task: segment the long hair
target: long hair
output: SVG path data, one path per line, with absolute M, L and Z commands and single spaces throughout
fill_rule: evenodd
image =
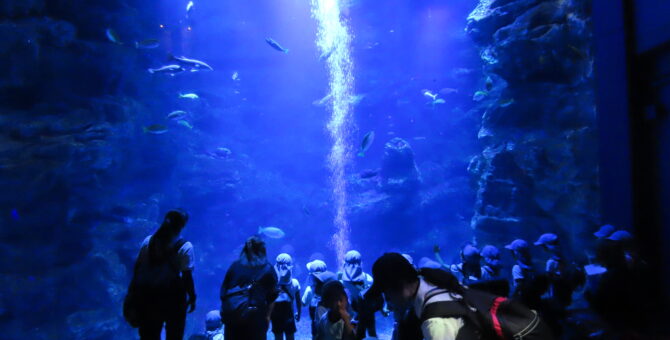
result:
M 419 273 L 426 281 L 440 288 L 448 290 L 449 292 L 456 293 L 462 295 L 465 291 L 464 287 L 460 284 L 457 278 L 451 273 L 441 269 L 425 268 L 420 268 Z
M 170 254 L 170 248 L 172 239 L 179 234 L 186 224 L 189 218 L 188 214 L 184 211 L 180 209 L 176 209 L 168 212 L 165 217 L 163 222 L 157 231 L 151 237 L 148 248 L 149 252 L 149 258 L 151 262 L 159 262 L 165 260 Z
M 256 236 L 252 236 L 247 239 L 239 257 L 240 264 L 251 267 L 258 267 L 267 264 L 268 262 L 265 242 L 260 238 Z

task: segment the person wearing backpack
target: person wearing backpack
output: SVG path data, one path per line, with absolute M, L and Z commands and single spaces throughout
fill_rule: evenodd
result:
M 424 268 L 416 269 L 399 253 L 385 253 L 373 265 L 374 284 L 366 294 L 366 299 L 380 294 L 384 296 L 388 303 L 399 308 L 409 308 L 415 313 L 420 322 L 407 324 L 420 328 L 423 338 L 427 340 L 458 340 L 501 339 L 552 340 L 553 336 L 547 326 L 542 322 L 537 313 L 516 302 L 462 286 L 454 275 L 442 269 Z
M 297 331 L 296 325 L 296 321 L 299 321 L 301 316 L 302 302 L 300 298 L 300 285 L 297 279 L 292 277 L 292 273 L 293 261 L 291 256 L 285 252 L 277 256 L 274 268 L 277 274 L 279 282 L 278 283 L 279 295 L 275 301 L 271 317 L 272 325 L 272 332 L 276 340 L 283 340 L 285 335 L 286 340 L 293 340 L 295 332 Z M 296 308 L 294 310 L 294 303 Z
M 373 282 L 372 276 L 364 272 L 362 266 L 362 255 L 357 250 L 350 250 L 345 254 L 343 270 L 338 273 L 338 277 L 346 289 L 350 301 L 350 305 L 354 312 L 354 320 L 358 323 L 357 330 L 357 339 L 361 339 L 365 338 L 366 334 L 372 337 L 377 337 L 376 328 L 375 312 L 383 306 L 374 306 L 364 302 L 363 295 L 371 286 Z
M 265 242 L 256 235 L 248 238 L 240 254 L 239 259 L 232 263 L 227 272 L 223 281 L 220 295 L 222 304 L 220 313 L 225 326 L 224 333 L 226 340 L 266 340 L 273 304 L 279 293 L 277 289 L 278 277 L 272 266 L 268 263 Z
M 163 222 L 155 233 L 144 240 L 135 264 L 134 274 L 127 299 L 135 302 L 126 301 L 134 312 L 126 312 L 134 315 L 132 324 L 138 328 L 140 340 L 159 340 L 164 326 L 167 340 L 179 340 L 183 339 L 187 309 L 190 314 L 195 310 L 196 297 L 192 273 L 194 265 L 193 245 L 180 237 L 181 232 L 188 220 L 188 214 L 181 210 L 172 210 L 167 213 Z
M 309 313 L 311 321 L 311 332 L 313 340 L 315 336 L 317 318 L 316 320 L 316 311 L 321 299 L 320 289 L 316 290 L 318 285 L 323 285 L 319 278 L 319 274 L 323 273 L 327 271 L 327 267 L 326 263 L 320 260 L 315 260 L 308 263 L 306 267 L 309 273 L 307 287 L 306 287 L 302 297 L 302 304 L 308 306 Z

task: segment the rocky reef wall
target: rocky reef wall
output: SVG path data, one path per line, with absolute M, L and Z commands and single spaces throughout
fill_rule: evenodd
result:
M 594 102 L 590 7 L 589 0 L 482 0 L 468 18 L 466 32 L 480 49 L 484 77 L 474 99 L 479 101 L 482 120 L 478 136 L 483 150 L 472 159 L 468 168 L 478 193 L 471 225 L 479 241 L 504 243 L 515 237 L 534 239 L 544 232 L 556 232 L 565 239 L 568 247 L 579 247 L 599 221 L 599 210 L 596 114 Z
M 131 197 L 130 179 L 141 175 L 136 165 L 143 159 L 142 150 L 132 147 L 132 140 L 142 131 L 139 118 L 148 116 L 151 106 L 137 100 L 141 93 L 149 95 L 152 90 L 140 90 L 138 85 L 147 79 L 130 77 L 144 69 L 139 55 L 132 48 L 119 48 L 105 40 L 104 30 L 121 18 L 136 18 L 135 24 L 124 25 L 124 34 L 139 33 L 149 23 L 120 1 L 69 2 L 63 1 L 18 0 L 1 2 L 0 14 L 0 184 L 4 189 L 0 199 L 0 266 L 1 270 L 0 319 L 5 339 L 52 339 L 56 338 L 89 339 L 131 338 L 133 331 L 123 325 L 119 309 L 128 280 L 129 248 L 136 248 L 136 240 L 154 228 L 158 212 L 158 200 L 147 197 Z M 132 211 L 140 214 L 132 229 L 126 222 Z

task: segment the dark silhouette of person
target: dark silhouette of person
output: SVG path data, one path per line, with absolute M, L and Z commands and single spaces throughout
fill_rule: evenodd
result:
M 196 297 L 192 273 L 194 265 L 193 245 L 180 237 L 180 233 L 185 226 L 189 217 L 187 213 L 181 210 L 171 210 L 166 215 L 162 224 L 154 234 L 147 237 L 143 243 L 135 264 L 133 285 L 138 291 L 139 301 L 139 334 L 141 340 L 159 340 L 164 326 L 167 340 L 179 340 L 183 339 L 187 309 L 189 313 L 195 310 Z
M 238 260 L 232 263 L 225 276 L 221 289 L 222 308 L 221 312 L 223 319 L 225 340 L 266 340 L 269 324 L 274 302 L 279 294 L 277 287 L 278 281 L 277 275 L 273 267 L 268 263 L 265 242 L 257 236 L 251 236 L 245 243 Z M 244 296 L 249 302 L 245 302 L 243 310 L 228 315 L 224 310 L 227 301 L 233 293 L 240 290 L 245 291 Z

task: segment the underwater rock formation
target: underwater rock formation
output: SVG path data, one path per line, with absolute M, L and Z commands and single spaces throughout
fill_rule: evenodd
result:
M 76 13 L 89 13 L 94 4 L 71 4 L 59 1 L 11 0 L 0 3 L 0 177 L 6 195 L 0 196 L 0 264 L 3 293 L 0 297 L 0 324 L 7 339 L 35 338 L 104 339 L 132 338 L 136 332 L 125 325 L 120 310 L 139 241 L 156 227 L 161 202 L 158 198 L 138 193 L 151 186 L 161 187 L 161 179 L 149 180 L 141 172 L 172 155 L 157 148 L 145 149 L 136 141 L 146 137 L 140 128 L 152 113 L 148 104 L 141 102 L 138 87 L 152 91 L 144 76 L 129 77 L 145 69 L 132 48 L 117 48 L 105 40 L 103 25 L 108 24 L 108 16 L 82 15 Z M 107 15 L 127 15 L 131 10 L 114 1 L 105 2 Z
M 593 85 L 589 1 L 509 0 L 482 0 L 469 17 L 466 31 L 480 48 L 484 77 L 488 86 L 481 92 L 484 97 L 480 104 L 482 120 L 479 138 L 484 151 L 472 159 L 468 170 L 476 181 L 477 199 L 471 224 L 478 239 L 485 242 L 506 242 L 515 237 L 533 239 L 543 232 L 557 232 L 566 239 L 569 246 L 575 246 L 572 240 L 587 233 L 599 222 L 598 199 L 597 137 Z
M 416 192 L 421 182 L 421 177 L 414 159 L 414 153 L 409 143 L 403 139 L 399 138 L 394 138 L 385 144 L 381 170 L 380 174 L 382 178 L 380 185 L 383 191 L 388 192 L 404 193 L 406 195 L 410 195 Z

